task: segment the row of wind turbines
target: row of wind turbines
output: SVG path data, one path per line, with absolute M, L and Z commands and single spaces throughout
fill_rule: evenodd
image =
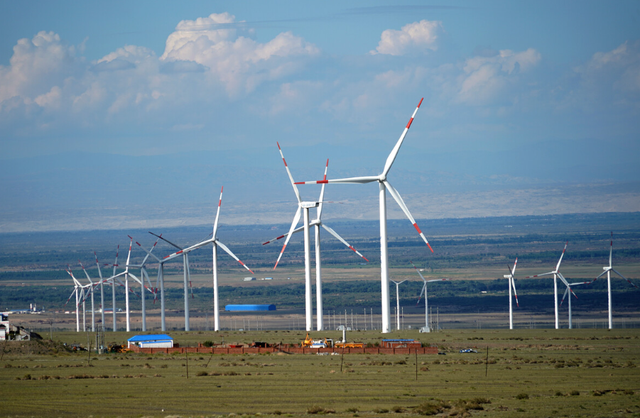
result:
M 280 153 L 297 201 L 297 209 L 288 232 L 264 243 L 264 245 L 286 238 L 274 267 L 276 269 L 292 235 L 299 232 L 304 233 L 305 275 L 305 323 L 307 331 L 311 331 L 313 326 L 310 239 L 310 228 L 314 227 L 315 237 L 316 301 L 316 330 L 324 330 L 323 317 L 320 230 L 324 229 L 363 259 L 369 261 L 335 231 L 321 221 L 326 184 L 364 184 L 377 182 L 379 189 L 379 212 L 380 228 L 382 333 L 391 332 L 387 237 L 387 219 L 386 190 L 391 195 L 432 253 L 433 251 L 426 237 L 417 224 L 399 193 L 389 182 L 387 177 L 423 100 L 421 99 L 387 159 L 381 173 L 377 175 L 337 179 L 327 179 L 328 159 L 321 180 L 296 182 L 285 159 L 281 146 L 277 143 Z M 161 329 L 166 332 L 165 309 L 164 264 L 181 256 L 183 261 L 185 330 L 189 332 L 189 292 L 190 286 L 189 253 L 210 244 L 213 250 L 214 330 L 220 331 L 217 262 L 217 248 L 221 248 L 253 274 L 252 270 L 237 257 L 217 237 L 217 233 L 222 197 L 221 191 L 212 233 L 209 239 L 183 249 L 160 235 L 149 232 L 157 238 L 149 251 L 136 240 L 136 244 L 147 254 L 139 265 L 129 264 L 133 240 L 131 236 L 125 271 L 116 274 L 118 254 L 113 265 L 113 275 L 103 280 L 97 256 L 96 261 L 100 279 L 94 282 L 81 264 L 89 283 L 84 285 L 67 269 L 74 282 L 74 290 L 69 299 L 75 295 L 77 332 L 79 329 L 79 303 L 83 304 L 83 324 L 86 318 L 84 306 L 86 298 L 90 295 L 92 306 L 92 331 L 95 331 L 94 289 L 100 287 L 101 305 L 104 308 L 104 284 L 112 285 L 113 329 L 116 330 L 116 314 L 115 291 L 117 285 L 125 287 L 126 329 L 130 332 L 130 314 L 129 293 L 133 292 L 129 285 L 129 276 L 140 285 L 142 312 L 142 330 L 146 332 L 145 291 L 150 292 L 155 300 L 160 292 L 161 316 Z M 559 272 L 562 255 L 554 271 L 530 277 L 537 277 L 554 274 L 555 320 L 558 329 L 557 278 L 561 279 L 571 293 L 571 286 L 590 283 L 586 282 L 569 284 Z M 319 200 L 302 200 L 297 185 L 321 185 Z M 159 259 L 153 252 L 159 239 L 178 249 L 173 253 Z M 511 290 L 515 291 L 514 277 L 517 259 L 513 268 L 509 267 L 509 294 L 509 324 L 513 328 L 512 296 Z M 158 264 L 156 286 L 152 288 L 145 264 L 151 256 Z M 424 283 L 420 298 L 424 292 L 426 330 L 429 331 L 428 312 L 427 283 L 444 279 L 426 280 L 417 268 L 416 269 Z M 611 271 L 623 277 L 612 268 L 610 254 L 610 265 L 598 278 L 607 273 L 609 282 Z M 129 268 L 140 268 L 140 278 L 134 275 Z M 311 208 L 316 208 L 316 219 L 310 220 Z M 611 328 L 611 300 L 609 287 L 609 322 Z M 297 227 L 302 216 L 304 225 Z M 101 309 L 104 328 L 104 309 Z

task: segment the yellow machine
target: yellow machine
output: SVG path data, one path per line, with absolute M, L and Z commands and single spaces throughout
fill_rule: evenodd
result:
M 329 339 L 322 339 L 314 340 L 310 338 L 309 333 L 307 333 L 306 338 L 301 343 L 301 347 L 304 348 L 329 348 L 333 346 L 333 340 Z

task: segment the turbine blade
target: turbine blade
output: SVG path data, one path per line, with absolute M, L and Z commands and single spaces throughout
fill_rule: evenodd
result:
M 517 307 L 519 307 L 519 305 L 517 293 L 515 285 L 515 277 L 514 279 L 512 275 L 511 282 L 512 286 L 514 293 L 514 294 L 516 301 Z
M 422 296 L 425 292 L 425 290 L 427 285 L 426 281 L 423 285 L 422 289 L 421 290 L 421 294 L 420 292 L 419 298 L 416 305 L 418 305 L 420 302 Z
M 319 200 L 319 205 L 317 209 L 317 220 L 319 221 L 321 218 L 323 206 L 325 190 L 326 183 L 322 183 L 321 190 Z M 326 163 L 323 180 L 327 180 L 327 175 L 329 159 L 328 158 Z
M 535 278 L 545 276 L 553 274 L 556 274 L 555 270 L 550 272 L 544 273 L 531 276 L 524 277 L 526 278 L 524 279 Z
M 568 286 L 565 290 L 564 294 L 561 301 L 560 306 L 562 306 L 564 300 L 567 295 L 567 294 L 569 290 Z
M 155 236 L 160 239 L 161 239 L 169 244 L 174 247 L 180 249 L 178 250 L 182 250 L 182 248 L 174 244 L 166 239 L 167 238 L 162 237 L 162 233 L 161 235 L 158 235 L 150 231 L 149 232 L 150 234 Z
M 381 180 L 380 179 L 380 176 L 363 176 L 361 177 L 356 177 L 337 179 L 333 179 L 312 181 L 296 182 L 295 185 L 304 184 L 334 184 L 332 183 L 341 184 L 363 184 Z
M 213 232 L 212 237 L 215 239 L 217 235 L 217 231 L 219 218 L 221 206 L 223 190 L 223 186 L 222 185 L 221 189 L 218 206 L 213 228 Z
M 419 270 L 412 262 L 413 261 L 409 261 L 412 266 L 413 266 L 416 271 L 420 276 L 422 280 L 426 282 L 426 280 Z
M 262 245 L 270 244 L 271 243 L 286 237 L 290 234 L 288 232 L 268 241 L 263 243 Z M 296 228 L 293 232 L 294 234 L 299 232 L 303 230 L 305 228 L 303 226 Z
M 387 175 L 392 165 L 396 158 L 400 148 L 403 142 L 408 131 L 411 126 L 417 112 L 424 98 L 421 98 L 408 123 L 402 133 L 396 144 L 389 155 L 386 161 L 381 177 L 386 178 Z
M 219 241 L 216 240 L 216 244 L 221 247 L 224 251 L 241 264 L 242 266 L 253 274 L 255 273 L 237 257 L 233 254 L 233 252 L 223 244 Z
M 611 270 L 620 277 L 624 279 L 630 284 L 635 287 L 638 288 L 638 286 L 636 285 L 628 279 L 614 269 L 612 268 Z
M 326 224 L 321 224 L 322 227 L 337 239 L 342 242 L 342 243 L 353 251 L 362 258 L 366 260 L 368 262 L 369 260 L 365 257 L 352 246 L 338 234 L 331 228 L 325 225 Z
M 400 195 L 397 191 L 387 180 L 383 182 L 388 189 L 390 193 L 396 201 L 405 214 L 424 241 L 433 254 L 434 252 L 425 236 L 418 226 Z
M 279 142 L 277 142 L 278 148 L 282 158 L 284 164 L 295 194 L 298 202 L 302 201 L 297 187 L 289 168 L 284 157 L 283 153 L 279 144 Z
M 285 242 L 283 246 L 276 262 L 273 269 L 275 270 L 281 258 L 290 239 L 293 233 L 293 231 L 298 223 L 301 216 L 301 210 L 302 210 L 300 206 L 298 206 L 298 208 L 294 217 L 288 234 L 287 235 Z
M 556 267 L 555 271 L 558 272 L 559 270 L 560 265 L 566 250 L 568 244 L 568 240 L 565 244 L 563 251 Z

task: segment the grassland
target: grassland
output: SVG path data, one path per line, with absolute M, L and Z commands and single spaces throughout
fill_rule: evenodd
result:
M 322 413 L 338 416 L 415 416 L 419 414 L 439 414 L 443 416 L 539 417 L 544 416 L 640 416 L 640 331 L 636 329 L 580 330 L 456 330 L 418 335 L 423 343 L 437 344 L 444 355 L 360 355 L 331 356 L 274 354 L 264 355 L 168 355 L 67 353 L 59 347 L 57 353 L 37 342 L 12 344 L 3 347 L 0 378 L 0 389 L 4 395 L 0 416 L 227 416 L 232 415 L 295 416 Z M 304 337 L 302 331 L 264 332 L 176 332 L 171 334 L 181 346 L 191 346 L 204 341 L 248 342 L 252 341 L 297 342 Z M 353 332 L 351 339 L 374 343 L 383 337 L 377 332 Z M 57 333 L 56 341 L 71 343 L 88 336 L 74 333 Z M 413 338 L 418 336 L 414 330 L 387 335 L 392 338 Z M 107 339 L 123 342 L 130 334 L 109 332 Z M 478 354 L 460 354 L 460 348 L 477 348 Z

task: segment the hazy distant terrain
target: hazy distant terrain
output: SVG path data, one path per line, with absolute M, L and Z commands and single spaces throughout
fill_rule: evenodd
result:
M 249 150 L 244 154 L 230 152 L 187 154 L 168 156 L 127 156 L 79 153 L 3 161 L 0 172 L 0 232 L 147 228 L 210 225 L 214 217 L 221 185 L 225 187 L 221 223 L 244 225 L 284 223 L 290 222 L 296 209 L 295 198 L 275 145 Z M 547 155 L 544 149 L 471 155 L 467 153 L 430 155 L 408 146 L 401 151 L 388 178 L 404 198 L 416 219 L 432 219 L 612 212 L 634 212 L 640 210 L 640 183 L 636 165 L 631 163 L 633 150 L 603 151 L 603 155 L 622 161 L 613 170 L 598 164 L 598 156 L 583 157 L 579 165 L 571 165 L 571 145 L 564 144 L 558 153 Z M 330 157 L 329 178 L 377 174 L 381 170 L 387 150 L 359 150 L 331 147 L 283 147 L 295 180 L 313 180 L 321 178 L 326 158 Z M 362 185 L 331 185 L 327 187 L 324 219 L 373 220 L 378 218 L 377 184 Z M 539 167 L 519 165 L 517 155 L 522 152 L 539 153 L 545 164 Z M 303 199 L 317 199 L 320 188 L 316 186 L 299 186 Z M 389 219 L 403 219 L 404 215 L 388 195 Z M 464 170 L 450 171 L 449 164 L 455 158 L 467 161 Z

